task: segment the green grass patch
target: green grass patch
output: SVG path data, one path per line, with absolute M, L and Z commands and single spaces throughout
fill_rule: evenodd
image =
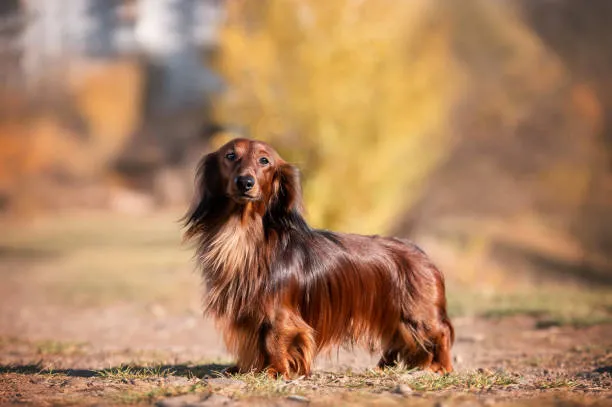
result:
M 245 374 L 236 374 L 231 376 L 234 380 L 239 380 L 245 383 L 245 388 L 239 392 L 243 395 L 254 396 L 263 396 L 267 397 L 278 396 L 282 396 L 294 394 L 298 394 L 300 395 L 304 393 L 300 385 L 296 385 L 300 381 L 287 381 L 281 378 L 272 378 L 265 373 L 247 373 Z
M 369 370 L 366 374 L 365 377 L 380 380 L 384 383 L 391 380 L 393 385 L 404 384 L 417 391 L 439 391 L 449 389 L 471 390 L 476 389 L 487 389 L 495 387 L 502 387 L 518 383 L 519 377 L 506 372 L 471 371 L 441 375 L 428 372 L 410 371 L 407 372 L 398 368 L 392 368 L 381 371 L 376 369 Z M 367 380 L 363 382 L 367 385 L 371 385 Z
M 595 290 L 577 286 L 557 286 L 546 288 L 534 288 L 509 292 L 494 291 L 486 293 L 467 290 L 448 291 L 449 311 L 452 316 L 476 316 L 493 319 L 516 316 L 527 316 L 536 318 L 538 327 L 543 328 L 554 326 L 564 326 L 568 325 L 582 327 L 612 322 L 612 289 L 601 289 Z
M 195 302 L 199 304 L 198 275 L 194 273 L 193 252 L 189 247 L 181 244 L 180 213 L 170 214 L 159 214 L 149 217 L 130 217 L 114 215 L 78 216 L 54 219 L 45 219 L 30 225 L 26 228 L 15 228 L 0 236 L 0 255 L 11 260 L 11 266 L 0 270 L 6 276 L 5 283 L 27 287 L 26 294 L 47 304 L 77 307 L 94 307 L 123 302 L 147 304 L 153 303 L 160 304 L 169 309 L 183 311 L 193 309 Z M 185 292 L 192 293 L 190 303 L 185 301 Z
M 15 253 L 34 253 L 63 255 L 68 252 L 91 249 L 107 250 L 118 249 L 128 247 L 145 249 L 174 247 L 181 244 L 181 227 L 179 221 L 182 214 L 178 213 L 160 213 L 149 216 L 128 216 L 109 213 L 105 214 L 83 215 L 60 215 L 37 220 L 25 228 L 17 226 L 9 230 L 0 237 L 0 245 L 13 249 Z
M 470 372 L 468 373 L 452 374 L 440 376 L 427 374 L 408 381 L 408 385 L 415 390 L 422 391 L 437 391 L 449 389 L 470 390 L 484 390 L 496 387 L 503 387 L 518 383 L 518 378 L 505 373 L 490 373 Z
M 15 337 L 0 337 L 0 350 L 5 351 L 10 351 L 16 349 L 26 349 L 30 352 L 42 356 L 72 356 L 85 354 L 89 344 L 85 342 L 64 341 L 50 340 L 31 340 Z
M 149 367 L 136 367 L 128 365 L 121 365 L 119 366 L 110 368 L 99 371 L 97 375 L 103 378 L 117 380 L 145 379 L 156 378 L 165 378 L 174 375 L 175 371 L 170 368 L 164 367 L 160 365 Z
M 87 344 L 82 342 L 57 341 L 53 340 L 43 340 L 34 342 L 33 345 L 36 349 L 36 353 L 40 355 L 61 355 L 63 356 L 80 355 L 84 354 Z

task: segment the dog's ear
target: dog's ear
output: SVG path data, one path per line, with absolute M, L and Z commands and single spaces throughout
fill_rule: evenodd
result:
M 218 169 L 218 164 L 217 153 L 213 152 L 203 157 L 199 164 L 196 172 L 194 197 L 189 210 L 183 218 L 184 226 L 188 228 L 184 235 L 185 239 L 189 239 L 198 233 L 205 219 L 214 209 L 220 195 L 220 177 Z
M 274 181 L 273 194 L 270 204 L 269 211 L 272 216 L 281 216 L 292 213 L 301 214 L 303 210 L 301 184 L 299 170 L 294 166 L 290 164 L 284 163 L 277 170 Z

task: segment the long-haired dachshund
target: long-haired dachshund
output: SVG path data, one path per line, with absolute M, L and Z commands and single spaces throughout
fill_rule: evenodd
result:
M 314 356 L 333 345 L 360 344 L 382 351 L 379 368 L 401 361 L 409 368 L 421 368 L 443 373 L 453 371 L 450 351 L 454 338 L 453 327 L 447 314 L 443 275 L 420 249 L 410 242 L 394 238 L 338 233 L 310 228 L 302 214 L 301 188 L 298 170 L 283 160 L 273 148 L 263 142 L 245 139 L 235 139 L 201 160 L 196 178 L 197 195 L 185 219 L 185 237 L 197 239 L 199 261 L 207 289 L 205 312 L 214 318 L 222 329 L 227 347 L 237 358 L 236 372 L 261 371 L 284 376 L 309 375 Z

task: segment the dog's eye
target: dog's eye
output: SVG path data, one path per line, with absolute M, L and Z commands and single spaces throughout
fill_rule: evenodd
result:
M 230 152 L 225 155 L 225 158 L 231 161 L 234 161 L 236 158 L 236 154 L 234 152 Z
M 265 165 L 269 164 L 269 160 L 265 157 L 261 157 L 259 160 L 259 163 L 263 165 Z

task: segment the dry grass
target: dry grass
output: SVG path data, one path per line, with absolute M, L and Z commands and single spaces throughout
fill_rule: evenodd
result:
M 471 371 L 444 375 L 414 371 L 408 371 L 399 367 L 383 370 L 371 369 L 364 372 L 354 372 L 350 371 L 333 373 L 325 373 L 315 372 L 311 378 L 299 378 L 295 380 L 287 381 L 280 379 L 273 379 L 264 374 L 245 374 L 232 376 L 234 379 L 243 381 L 246 385 L 244 391 L 251 396 L 273 396 L 293 394 L 306 396 L 337 391 L 360 391 L 378 393 L 386 391 L 394 392 L 399 385 L 405 385 L 417 392 L 437 392 L 445 390 L 460 390 L 464 391 L 485 390 L 495 388 L 502 388 L 506 386 L 519 383 L 521 377 L 504 372 Z
M 207 376 L 200 380 L 194 374 L 191 379 L 185 381 L 172 370 L 158 365 L 148 368 L 137 368 L 124 365 L 97 372 L 93 379 L 97 384 L 112 383 L 104 397 L 117 403 L 132 404 L 144 402 L 152 403 L 162 398 L 190 394 L 195 394 L 204 397 L 212 392 L 236 400 L 277 400 L 285 398 L 306 401 L 312 399 L 323 401 L 328 397 L 334 397 L 337 402 L 348 395 L 357 396 L 361 402 L 377 396 L 384 396 L 396 401 L 409 396 L 416 402 L 421 397 L 435 397 L 462 394 L 492 394 L 496 392 L 513 390 L 518 387 L 539 390 L 563 389 L 570 390 L 582 385 L 579 379 L 557 376 L 547 378 L 529 377 L 513 372 L 499 371 L 493 372 L 482 369 L 444 375 L 393 368 L 382 371 L 373 369 L 362 372 L 315 372 L 311 377 L 292 380 L 274 379 L 264 374 L 245 374 L 235 375 L 223 382 L 214 382 L 215 376 Z M 2 366 L 0 374 L 9 374 L 27 375 L 55 383 L 60 383 L 70 379 L 73 374 L 43 368 L 40 364 L 16 367 Z

